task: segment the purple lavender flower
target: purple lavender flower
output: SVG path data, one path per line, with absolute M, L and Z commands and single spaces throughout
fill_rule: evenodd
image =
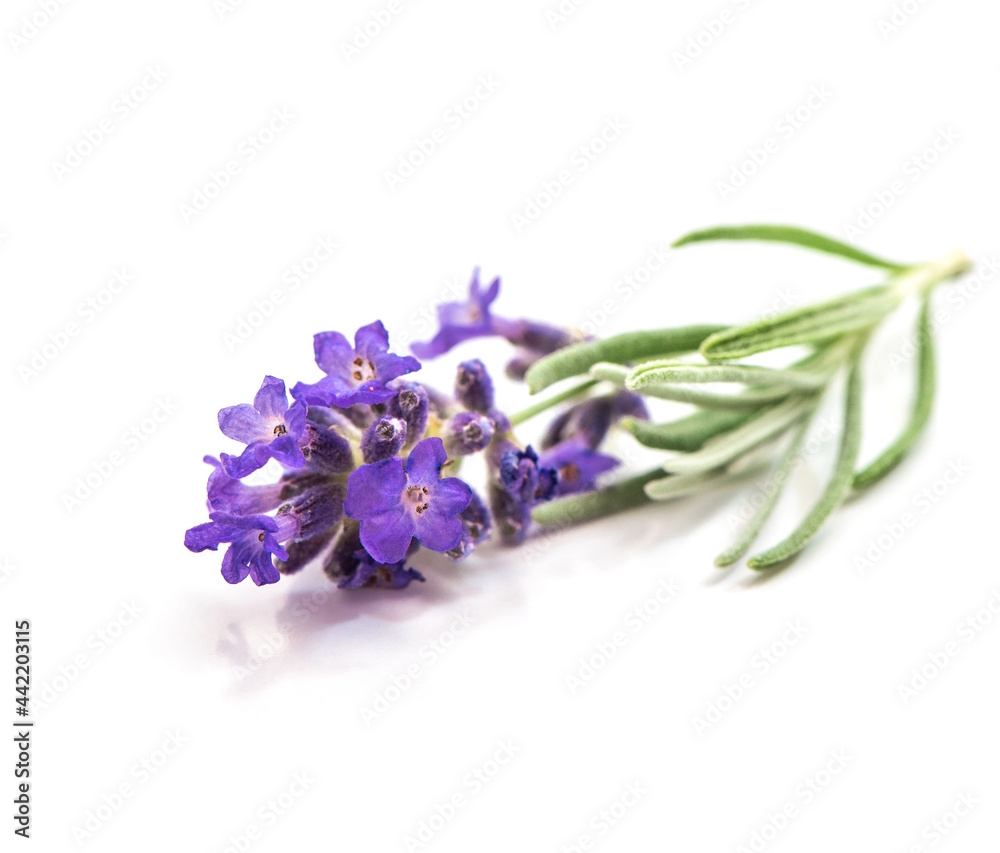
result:
M 335 332 L 325 332 L 314 335 L 315 362 L 327 376 L 312 385 L 299 383 L 292 389 L 293 396 L 312 404 L 346 408 L 356 404 L 373 404 L 386 401 L 397 393 L 385 384 L 400 376 L 420 369 L 420 362 L 412 356 L 399 356 L 389 352 L 388 333 L 380 320 L 357 329 L 353 348 L 342 334 Z
M 204 461 L 213 466 L 213 471 L 209 476 L 207 486 L 209 510 L 240 515 L 253 515 L 267 512 L 278 507 L 282 501 L 284 484 L 280 482 L 268 485 L 250 486 L 227 474 L 219 460 L 211 456 L 205 456 Z
M 538 466 L 553 469 L 557 472 L 554 495 L 558 496 L 593 490 L 598 476 L 619 466 L 621 462 L 612 456 L 600 453 L 590 448 L 585 438 L 578 436 L 566 440 L 544 451 L 538 459 Z
M 420 359 L 429 359 L 442 355 L 460 343 L 470 339 L 498 334 L 490 308 L 499 293 L 500 277 L 494 278 L 487 289 L 483 290 L 479 281 L 479 268 L 475 268 L 471 279 L 469 297 L 466 302 L 456 302 L 443 304 L 438 307 L 439 330 L 429 342 L 418 342 L 411 345 L 411 349 Z
M 392 564 L 403 560 L 413 537 L 430 550 L 447 551 L 458 546 L 464 530 L 458 517 L 471 501 L 471 489 L 459 478 L 440 478 L 440 470 L 448 458 L 441 438 L 423 439 L 414 447 L 404 465 L 401 459 L 395 458 L 360 467 L 350 475 L 344 509 L 347 516 L 360 521 L 360 539 L 368 553 L 379 563 Z
M 239 457 L 221 454 L 222 466 L 229 475 L 236 478 L 242 478 L 262 467 L 271 457 L 291 468 L 301 467 L 306 463 L 298 444 L 305 428 L 306 405 L 297 401 L 289 407 L 283 381 L 272 376 L 266 376 L 252 404 L 242 404 L 224 408 L 217 413 L 219 426 L 224 435 L 248 445 Z
M 291 512 L 274 518 L 266 515 L 244 516 L 214 511 L 210 516 L 211 521 L 189 529 L 185 534 L 185 545 L 190 551 L 216 550 L 221 543 L 231 543 L 223 559 L 221 571 L 225 580 L 232 584 L 239 583 L 249 575 L 257 586 L 278 582 L 280 576 L 272 561 L 272 556 L 285 561 L 289 555 L 279 543 L 294 538 L 298 531 L 298 522 Z

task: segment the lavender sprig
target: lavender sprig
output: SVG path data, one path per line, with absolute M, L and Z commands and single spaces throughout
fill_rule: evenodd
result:
M 421 359 L 436 358 L 482 337 L 502 337 L 516 348 L 506 373 L 525 382 L 532 394 L 575 377 L 576 382 L 510 416 L 497 406 L 493 382 L 482 360 L 460 362 L 451 394 L 422 383 L 418 358 L 391 353 L 388 332 L 379 320 L 357 329 L 353 344 L 339 332 L 321 332 L 313 338 L 314 360 L 324 375 L 316 381 L 294 383 L 289 401 L 284 381 L 268 374 L 252 402 L 224 407 L 217 418 L 223 434 L 246 445 L 241 453 L 204 457 L 213 468 L 207 483 L 209 520 L 186 531 L 185 544 L 192 552 L 228 546 L 221 565 L 224 580 L 269 585 L 315 561 L 341 589 L 376 586 L 398 590 L 426 577 L 409 564 L 418 551 L 436 552 L 461 561 L 494 535 L 502 545 L 519 545 L 540 525 L 566 525 L 749 480 L 767 471 L 772 487 L 735 542 L 715 562 L 728 566 L 745 556 L 777 504 L 819 404 L 836 380 L 847 377 L 837 464 L 819 499 L 788 537 L 748 561 L 751 568 L 768 569 L 797 555 L 849 493 L 869 488 L 889 473 L 914 446 L 930 418 L 935 384 L 929 296 L 935 286 L 966 271 L 970 262 L 959 252 L 927 264 L 907 265 L 886 261 L 827 237 L 797 228 L 765 225 L 715 228 L 685 236 L 675 246 L 721 239 L 782 241 L 881 269 L 888 279 L 878 285 L 745 326 L 697 325 L 633 332 L 599 340 L 548 323 L 504 317 L 493 309 L 501 286 L 497 277 L 484 289 L 474 271 L 467 301 L 441 306 L 435 337 L 411 348 Z M 909 423 L 896 440 L 862 470 L 856 470 L 861 433 L 861 359 L 870 336 L 882 321 L 910 298 L 922 301 L 918 324 L 917 391 Z M 659 466 L 647 472 L 611 475 L 623 462 L 605 451 L 605 438 L 616 427 L 647 448 L 674 452 Z M 694 406 L 693 413 L 671 422 L 651 422 L 644 400 L 665 399 Z M 805 347 L 809 353 L 784 367 L 763 367 L 741 359 L 790 346 Z M 485 464 L 485 499 L 459 473 L 465 461 L 479 455 Z M 547 413 L 555 413 L 534 446 L 516 436 L 523 423 Z M 275 481 L 261 486 L 243 481 L 277 466 Z M 718 384 L 742 386 L 736 394 L 718 390 Z

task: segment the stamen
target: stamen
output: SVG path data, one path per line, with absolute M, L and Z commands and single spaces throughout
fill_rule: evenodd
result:
M 283 424 L 279 424 L 274 427 L 273 434 L 276 436 L 281 436 L 287 434 L 287 427 Z

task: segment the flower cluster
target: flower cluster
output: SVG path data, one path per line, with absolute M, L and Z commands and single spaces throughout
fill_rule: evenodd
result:
M 444 394 L 414 379 L 421 361 L 441 355 L 460 343 L 483 336 L 502 336 L 519 348 L 506 370 L 517 378 L 537 359 L 582 338 L 579 334 L 542 323 L 497 317 L 490 309 L 500 290 L 497 278 L 484 291 L 475 272 L 468 301 L 439 307 L 439 330 L 430 342 L 412 345 L 416 357 L 391 353 L 387 330 L 378 320 L 357 330 L 353 343 L 336 331 L 314 335 L 315 362 L 324 375 L 314 383 L 297 382 L 288 393 L 283 380 L 266 375 L 252 403 L 225 407 L 217 415 L 221 433 L 245 446 L 240 454 L 204 458 L 212 469 L 207 483 L 209 520 L 186 531 L 185 544 L 191 551 L 215 550 L 227 543 L 221 574 L 231 584 L 249 577 L 257 585 L 270 584 L 319 560 L 326 575 L 344 589 L 372 586 L 400 588 L 425 577 L 407 562 L 420 547 L 458 560 L 466 557 L 496 529 L 503 543 L 521 542 L 528 533 L 532 506 L 555 497 L 596 488 L 596 478 L 620 463 L 597 449 L 615 420 L 626 415 L 645 417 L 641 399 L 627 391 L 586 399 L 557 416 L 539 443 L 540 452 L 517 442 L 508 417 L 495 406 L 493 382 L 483 362 L 474 358 L 459 364 L 452 394 Z M 456 474 L 465 457 L 479 454 L 487 461 L 487 502 Z M 246 479 L 273 460 L 282 470 L 276 482 L 255 486 Z

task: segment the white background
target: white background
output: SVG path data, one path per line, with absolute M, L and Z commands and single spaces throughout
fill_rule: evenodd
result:
M 940 394 L 931 428 L 912 459 L 877 489 L 842 509 L 794 567 L 763 583 L 743 567 L 724 573 L 711 567 L 749 493 L 727 492 L 612 519 L 513 551 L 486 548 L 461 565 L 419 557 L 429 581 L 402 591 L 337 592 L 315 567 L 269 588 L 223 583 L 217 554 L 184 551 L 183 530 L 204 520 L 204 454 L 235 449 L 214 427 L 218 408 L 251 399 L 264 374 L 314 381 L 311 333 L 383 319 L 397 342 L 429 336 L 432 306 L 449 287 L 463 288 L 474 265 L 505 280 L 496 311 L 609 332 L 693 322 L 737 322 L 876 282 L 871 271 L 789 248 L 743 244 L 685 248 L 635 292 L 618 283 L 684 231 L 719 223 L 778 220 L 825 231 L 901 261 L 929 259 L 959 246 L 980 262 L 997 247 L 997 5 L 980 0 L 910 3 L 894 17 L 890 2 L 585 2 L 558 21 L 552 3 L 403 2 L 387 27 L 348 60 L 343 47 L 388 2 L 176 3 L 69 2 L 47 23 L 40 2 L 13 0 L 2 8 L 0 204 L 4 429 L 2 624 L 32 620 L 34 713 L 32 845 L 48 852 L 86 847 L 102 850 L 406 850 L 426 822 L 432 850 L 737 850 L 764 830 L 767 850 L 986 850 L 1000 831 L 996 670 L 999 641 L 995 532 L 993 381 L 980 365 L 995 337 L 996 289 L 940 292 Z M 883 335 L 868 358 L 866 460 L 901 424 L 911 395 L 911 363 L 896 364 L 909 326 L 902 321 Z M 797 478 L 760 544 L 777 542 L 821 487 L 828 457 L 820 452 Z M 340 248 L 293 292 L 281 280 L 324 236 Z M 958 653 L 907 702 L 898 688 L 951 641 Z M 582 688 L 566 681 L 619 630 L 628 641 Z M 115 451 L 121 461 L 82 504 L 67 509 L 65 495 Z M 565 169 L 573 182 L 525 228 L 513 219 Z M 402 183 L 385 178 L 438 127 L 445 141 Z M 456 360 L 484 353 L 499 370 L 505 347 L 469 344 L 429 369 L 445 387 Z M 199 214 L 183 211 L 231 159 L 240 171 Z M 276 287 L 286 298 L 246 339 L 227 340 Z M 582 172 L 580 151 L 612 120 L 625 128 Z M 278 110 L 292 119 L 251 161 L 247 145 Z M 838 749 L 848 758 L 817 796 L 805 793 Z M 104 122 L 109 131 L 78 164 L 67 154 Z M 9 636 L 3 711 L 13 719 L 13 641 Z M 526 403 L 523 388 L 504 384 L 500 404 L 513 411 Z M 979 805 L 955 823 L 947 813 L 969 791 Z M 157 412 L 164 418 L 140 442 L 123 437 Z M 600 816 L 637 783 L 642 796 L 614 809 L 614 826 Z M 657 613 L 635 633 L 627 614 L 646 605 Z M 7 745 L 3 797 L 13 797 L 13 751 Z M 448 821 L 433 816 L 457 793 L 465 802 Z M 373 722 L 363 712 L 387 694 L 396 700 Z M 789 804 L 795 812 L 780 833 L 764 828 Z M 771 138 L 771 151 L 756 169 L 741 165 Z M 680 587 L 668 605 L 654 599 L 664 580 Z M 728 710 L 707 730 L 696 725 L 712 706 Z M 879 541 L 909 511 L 917 526 Z M 753 172 L 734 193 L 721 188 L 741 168 Z M 980 612 L 983 620 L 968 642 L 958 626 Z M 751 685 L 735 703 L 724 696 L 745 675 Z M 768 666 L 759 653 L 776 643 L 785 656 Z M 506 742 L 514 755 L 502 766 L 488 763 Z M 677 57 L 700 38 L 702 52 L 688 63 Z M 104 292 L 117 269 L 133 283 Z M 452 106 L 470 96 L 475 108 L 462 119 Z M 782 648 L 789 622 L 805 634 Z M 104 295 L 99 315 L 79 306 Z

